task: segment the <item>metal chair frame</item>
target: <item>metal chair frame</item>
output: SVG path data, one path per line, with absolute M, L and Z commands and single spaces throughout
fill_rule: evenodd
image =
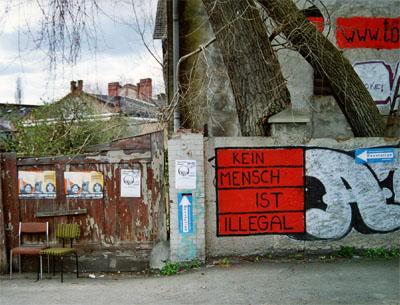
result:
M 38 249 L 38 251 L 48 247 L 49 243 L 49 226 L 48 222 L 19 222 L 18 241 L 18 247 L 10 249 L 10 281 L 12 278 L 12 261 L 15 251 L 19 252 L 24 249 Z M 41 245 L 40 248 L 38 244 L 28 246 L 24 246 L 22 239 L 23 234 L 46 234 L 46 243 Z M 39 259 L 38 264 L 39 264 L 38 269 L 38 281 L 40 272 L 40 279 L 44 278 L 43 277 L 42 256 L 38 253 L 35 254 L 22 253 L 22 255 L 37 255 Z M 22 273 L 21 253 L 18 253 L 18 263 L 19 273 Z M 35 231 L 31 229 L 32 226 L 36 227 Z M 49 256 L 48 258 L 48 271 L 49 269 Z M 45 224 L 45 229 L 40 228 Z
M 78 238 L 76 237 L 70 238 L 69 237 L 61 236 L 57 236 L 58 233 L 55 234 L 57 238 L 62 240 L 62 248 L 74 250 L 73 251 L 72 253 L 68 253 L 67 255 L 73 254 L 75 255 L 76 265 L 76 270 L 77 278 L 79 278 L 79 273 L 78 256 L 77 249 L 73 247 L 73 240 Z M 63 267 L 64 255 L 59 255 L 60 259 L 60 264 L 61 282 L 63 282 Z M 52 256 L 53 272 L 53 277 L 55 274 L 55 256 L 59 256 L 50 254 L 46 255 L 49 257 L 49 255 Z M 67 238 L 70 242 L 69 248 L 65 246 Z M 47 248 L 43 251 L 47 250 L 51 251 L 51 249 L 55 249 L 52 247 Z M 70 225 L 68 224 L 59 224 L 62 225 Z M 43 254 L 40 254 L 41 258 Z M 79 237 L 80 233 L 79 232 L 78 237 Z M 56 249 L 58 249 L 58 248 L 54 248 Z M 58 232 L 58 227 L 57 230 Z

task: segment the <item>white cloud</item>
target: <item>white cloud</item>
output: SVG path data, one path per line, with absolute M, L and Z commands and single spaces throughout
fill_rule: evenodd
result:
M 88 49 L 83 42 L 82 47 L 82 55 L 76 65 L 58 65 L 56 70 L 49 72 L 49 59 L 43 50 L 32 49 L 32 42 L 26 43 L 26 37 L 20 37 L 20 41 L 27 44 L 24 48 L 18 47 L 16 36 L 19 30 L 21 35 L 21 21 L 37 24 L 41 17 L 39 13 L 32 10 L 33 5 L 26 5 L 23 10 L 16 14 L 19 8 L 18 4 L 26 1 L 20 0 L 0 0 L 0 17 L 3 13 L 7 3 L 12 3 L 12 13 L 8 13 L 6 24 L 0 22 L 0 103 L 8 102 L 13 104 L 16 87 L 16 81 L 19 75 L 22 79 L 23 93 L 23 103 L 30 104 L 39 104 L 43 101 L 56 100 L 68 93 L 71 80 L 83 79 L 84 86 L 94 89 L 99 88 L 106 94 L 108 82 L 117 81 L 136 83 L 142 78 L 153 78 L 154 93 L 164 92 L 164 86 L 161 68 L 145 49 L 138 36 L 132 29 L 119 23 L 113 23 L 103 17 L 98 19 L 102 22 L 103 31 L 97 41 L 97 52 Z M 99 1 L 108 5 L 107 10 L 116 15 L 115 9 L 110 7 L 110 1 Z M 160 57 L 161 45 L 156 41 L 156 51 Z M 32 15 L 27 16 L 27 11 L 31 11 Z M 147 40 L 151 41 L 151 37 L 147 36 Z M 129 4 L 130 1 L 121 1 Z M 153 31 L 148 31 L 148 36 Z
M 6 33 L 10 33 L 18 31 L 21 27 L 25 27 L 28 25 L 31 30 L 34 30 L 39 25 L 39 21 L 43 18 L 43 14 L 40 8 L 37 4 L 33 5 L 33 4 L 23 0 L 2 0 L 0 3 L 0 32 Z

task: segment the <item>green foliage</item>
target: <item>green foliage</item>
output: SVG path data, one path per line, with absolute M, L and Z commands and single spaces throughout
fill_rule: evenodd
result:
M 186 262 L 182 265 L 183 269 L 187 270 L 199 268 L 201 265 L 201 261 L 197 259 L 194 259 L 194 260 L 187 262 Z
M 8 151 L 16 151 L 19 155 L 28 156 L 42 156 L 71 155 L 81 153 L 86 146 L 107 142 L 111 140 L 122 136 L 126 122 L 124 118 L 118 115 L 113 116 L 106 118 L 101 115 L 102 111 L 94 106 L 89 97 L 83 96 L 77 97 L 72 97 L 66 98 L 55 103 L 45 105 L 37 108 L 31 112 L 29 116 L 22 119 L 16 116 L 11 118 L 13 124 L 15 128 L 15 133 L 13 139 L 7 141 L 6 146 Z
M 394 249 L 374 248 L 370 248 L 372 249 L 367 249 L 363 251 L 358 251 L 361 256 L 372 258 L 388 258 L 399 257 L 400 253 L 399 249 L 393 248 Z M 351 246 L 342 246 L 338 253 L 338 256 L 351 258 L 358 254 L 355 248 Z
M 339 256 L 342 257 L 346 257 L 350 258 L 356 255 L 356 251 L 354 247 L 350 246 L 342 246 L 338 253 Z
M 395 249 L 395 248 L 387 250 L 388 249 L 380 248 L 371 248 L 373 249 L 368 249 L 364 250 L 363 255 L 363 256 L 371 258 L 386 258 L 399 257 L 400 253 L 399 249 Z
M 167 262 L 165 266 L 161 269 L 161 274 L 164 275 L 170 276 L 171 275 L 177 274 L 180 269 L 180 267 L 179 263 L 171 262 Z
M 163 275 L 167 275 L 168 276 L 176 274 L 180 271 L 183 270 L 188 271 L 192 269 L 196 269 L 200 267 L 201 267 L 201 261 L 197 259 L 195 259 L 190 261 L 182 263 L 182 264 L 174 262 L 167 262 L 165 266 L 161 269 L 160 273 Z
M 229 258 L 225 257 L 220 260 L 220 265 L 227 267 L 230 265 L 230 261 Z

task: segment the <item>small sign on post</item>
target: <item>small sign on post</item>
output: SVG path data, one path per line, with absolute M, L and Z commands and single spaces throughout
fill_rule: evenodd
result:
M 185 234 L 192 233 L 193 231 L 193 223 L 192 219 L 193 217 L 192 206 L 193 204 L 192 193 L 178 193 L 178 213 L 179 231 L 180 233 Z
M 176 176 L 175 184 L 175 188 L 178 189 L 196 189 L 196 160 L 176 160 L 175 163 L 175 178 Z
M 372 148 L 368 149 L 356 149 L 355 154 L 355 162 L 359 164 L 370 163 L 391 163 L 395 161 L 395 152 L 394 148 Z

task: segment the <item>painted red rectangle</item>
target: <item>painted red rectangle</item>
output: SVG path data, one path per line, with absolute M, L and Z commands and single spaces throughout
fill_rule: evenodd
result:
M 295 210 L 300 211 L 304 210 L 304 188 L 275 188 L 271 189 L 246 189 L 238 191 L 238 190 L 218 190 L 219 213 L 241 213 L 273 211 L 291 211 Z
M 216 171 L 218 227 L 218 236 L 238 236 L 259 234 L 304 233 L 304 148 L 219 148 L 216 152 Z
M 218 235 L 221 236 L 249 235 L 258 234 L 279 234 L 284 233 L 288 234 L 293 233 L 300 233 L 304 232 L 304 213 L 300 212 L 286 213 L 281 213 L 240 214 L 242 215 L 234 214 L 229 214 L 219 215 L 218 224 Z
M 284 167 L 242 168 L 227 168 L 217 169 L 217 185 L 218 189 L 234 188 L 238 189 L 245 188 L 290 186 L 298 187 L 304 185 L 304 176 L 303 178 L 304 171 L 303 167 Z
M 318 31 L 323 32 L 324 28 L 324 18 L 321 16 L 308 16 L 307 19 L 312 23 L 313 23 L 318 30 Z
M 339 17 L 336 21 L 336 37 L 338 48 L 363 48 L 386 49 L 396 49 L 400 48 L 400 17 L 396 18 L 368 17 L 355 17 L 347 18 Z
M 304 155 L 303 149 L 299 148 L 227 148 L 225 149 L 217 149 L 216 156 L 218 167 L 240 167 L 271 166 L 285 166 L 289 165 L 294 166 L 304 166 Z

